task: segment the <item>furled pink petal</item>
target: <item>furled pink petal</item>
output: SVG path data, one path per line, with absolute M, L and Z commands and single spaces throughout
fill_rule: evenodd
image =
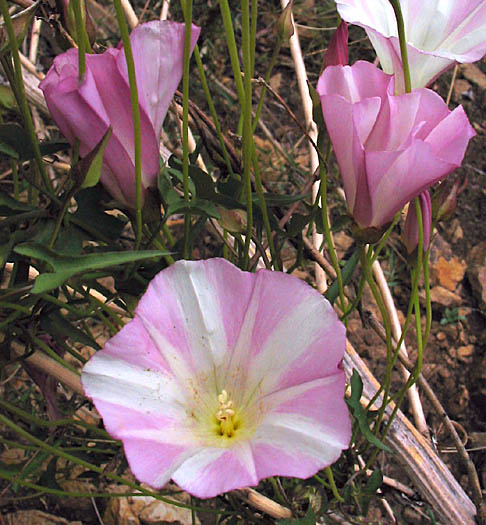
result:
M 361 229 L 384 227 L 404 205 L 431 185 L 444 177 L 460 165 L 468 143 L 474 132 L 462 108 L 457 108 L 451 113 L 439 95 L 425 88 L 401 95 L 393 95 L 393 84 L 390 77 L 368 63 L 359 62 L 351 66 L 329 66 L 322 74 L 319 80 L 318 87 L 324 119 L 341 172 L 348 208 L 355 221 Z
M 140 301 L 133 319 L 88 362 L 82 373 L 83 387 L 103 417 L 107 431 L 122 441 L 130 467 L 138 479 L 159 488 L 171 477 L 182 488 L 199 497 L 211 497 L 230 490 L 256 484 L 262 477 L 281 474 L 307 477 L 333 462 L 348 444 L 351 431 L 349 417 L 344 401 L 344 375 L 340 367 L 345 345 L 345 331 L 329 303 L 317 292 L 303 282 L 286 274 L 262 270 L 254 274 L 243 272 L 221 258 L 198 262 L 180 261 L 157 275 Z M 234 434 L 220 433 L 221 396 L 224 391 L 233 404 L 235 420 Z M 281 449 L 281 459 L 270 466 L 264 452 L 271 449 L 274 456 Z M 276 442 L 272 435 L 279 432 L 280 436 Z
M 77 79 L 78 63 L 78 54 L 76 49 L 71 49 L 56 58 L 51 68 L 44 79 L 40 84 L 40 88 L 43 90 L 50 113 L 65 137 L 72 143 L 78 134 L 91 142 L 81 144 L 81 155 L 86 154 L 96 145 L 106 132 L 109 126 L 109 120 L 93 76 L 90 71 L 86 71 L 84 82 L 80 86 Z M 65 111 L 68 106 L 69 112 Z
M 349 60 L 348 41 L 348 27 L 346 22 L 342 21 L 333 35 L 328 48 L 325 54 L 324 59 L 323 69 L 331 65 L 347 65 Z
M 160 136 L 162 125 L 175 92 L 183 76 L 185 25 L 167 21 L 153 21 L 137 26 L 130 35 L 130 40 L 135 63 L 136 76 L 140 103 L 147 113 L 157 136 Z M 191 54 L 201 31 L 199 27 L 192 25 L 191 36 Z M 119 55 L 117 59 L 118 66 L 123 75 L 128 78 L 126 70 L 126 62 L 123 55 Z
M 479 60 L 486 52 L 486 0 L 463 0 L 459 3 L 455 0 L 401 0 L 400 4 L 404 19 L 410 69 L 413 88 L 425 87 L 442 72 L 456 62 L 473 62 Z M 384 71 L 395 74 L 397 78 L 396 89 L 400 94 L 404 91 L 403 76 L 397 26 L 392 6 L 388 0 L 363 1 L 359 0 L 335 0 L 341 17 L 348 22 L 364 27 L 374 47 Z
M 80 152 L 83 157 L 97 145 L 110 125 L 112 133 L 104 154 L 101 181 L 113 197 L 129 208 L 136 208 L 135 190 L 134 141 L 129 85 L 123 48 L 109 49 L 104 54 L 86 55 L 86 73 L 82 82 L 78 82 L 78 67 L 77 50 L 71 50 L 57 57 L 41 85 L 50 111 L 61 131 L 72 145 L 76 137 L 80 142 Z M 142 143 L 142 200 L 147 188 L 155 185 L 160 166 L 160 135 L 164 117 L 182 75 L 184 32 L 184 24 L 155 21 L 136 27 L 131 36 L 139 95 Z M 193 25 L 192 38 L 193 48 L 200 29 Z
M 128 79 L 120 74 L 117 63 L 124 54 L 123 49 L 110 49 L 100 55 L 86 55 L 87 68 L 92 72 L 96 85 L 113 130 L 112 135 L 105 151 L 104 161 L 108 169 L 113 173 L 117 175 L 116 180 L 118 187 L 124 196 L 124 202 L 134 207 L 135 197 L 134 163 L 135 159 L 134 136 Z M 155 185 L 157 174 L 159 170 L 159 142 L 160 132 L 156 135 L 153 125 L 142 105 L 140 111 L 142 143 L 142 183 L 143 189 Z M 101 182 L 106 183 L 103 178 Z M 109 191 L 113 189 L 108 186 Z
M 410 202 L 402 236 L 402 240 L 404 243 L 407 250 L 408 254 L 412 254 L 417 249 L 419 238 L 418 225 L 415 201 Z M 432 230 L 432 201 L 428 190 L 419 195 L 422 217 L 423 239 L 423 250 L 427 251 L 429 247 Z

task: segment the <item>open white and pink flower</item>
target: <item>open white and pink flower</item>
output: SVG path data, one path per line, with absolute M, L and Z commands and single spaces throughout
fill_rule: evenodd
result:
M 445 70 L 456 62 L 468 63 L 477 61 L 486 54 L 486 0 L 399 0 L 404 20 L 411 77 L 413 88 L 425 87 Z M 365 29 L 380 60 L 381 66 L 385 72 L 396 76 L 395 88 L 399 94 L 404 92 L 403 74 L 397 25 L 395 15 L 389 0 L 335 0 L 341 17 L 349 23 L 359 25 Z
M 306 478 L 334 462 L 348 445 L 351 433 L 350 419 L 344 400 L 344 373 L 340 366 L 345 347 L 345 330 L 329 303 L 317 292 L 299 279 L 283 273 L 261 270 L 254 274 L 243 272 L 222 258 L 196 262 L 180 261 L 157 275 L 140 301 L 133 319 L 88 362 L 82 373 L 83 387 L 102 416 L 108 433 L 122 441 L 131 470 L 138 479 L 156 488 L 162 487 L 171 478 L 183 489 L 198 497 L 207 498 L 238 488 L 256 485 L 262 478 L 278 475 Z

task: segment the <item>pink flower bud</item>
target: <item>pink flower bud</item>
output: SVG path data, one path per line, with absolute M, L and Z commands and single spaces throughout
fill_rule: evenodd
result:
M 433 194 L 432 199 L 432 210 L 433 216 L 436 221 L 440 221 L 442 220 L 446 221 L 450 219 L 456 209 L 458 195 L 462 192 L 466 185 L 468 180 L 466 175 L 463 180 L 459 178 L 454 181 L 444 181 Z
M 324 60 L 323 69 L 332 65 L 347 65 L 349 60 L 348 41 L 348 26 L 346 22 L 342 21 L 333 35 L 328 48 L 324 56 Z

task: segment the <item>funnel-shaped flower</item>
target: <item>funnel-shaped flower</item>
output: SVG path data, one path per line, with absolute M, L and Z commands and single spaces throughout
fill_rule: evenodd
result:
M 136 207 L 135 195 L 134 138 L 128 76 L 123 48 L 109 49 L 100 55 L 86 55 L 86 72 L 82 83 L 78 79 L 78 52 L 74 48 L 57 57 L 40 86 L 44 93 L 48 107 L 54 120 L 69 142 L 73 144 L 76 137 L 80 142 L 80 153 L 83 157 L 98 144 L 111 125 L 112 133 L 104 154 L 101 181 L 114 198 L 130 208 Z M 142 190 L 155 185 L 160 166 L 159 159 L 160 136 L 163 122 L 170 103 L 183 74 L 184 24 L 165 21 L 154 21 L 139 26 L 133 30 L 130 37 L 135 66 L 140 109 L 142 142 Z M 191 34 L 193 48 L 199 34 L 199 28 L 193 26 Z
M 411 73 L 412 88 L 425 87 L 442 72 L 456 62 L 467 63 L 479 60 L 486 52 L 486 0 L 399 0 L 404 20 L 409 62 Z M 384 71 L 388 73 L 393 73 L 397 76 L 396 87 L 398 93 L 404 92 L 403 75 L 397 25 L 395 15 L 389 0 L 336 0 L 338 10 L 342 18 L 348 22 L 359 25 L 365 29 L 374 47 Z
M 403 232 L 402 233 L 402 240 L 406 248 L 409 255 L 413 253 L 417 249 L 419 237 L 417 214 L 415 201 L 411 201 L 408 210 Z M 420 206 L 422 218 L 423 246 L 423 251 L 427 251 L 429 247 L 432 230 L 432 204 L 430 195 L 428 190 L 419 195 Z
M 198 262 L 180 261 L 157 275 L 140 301 L 133 319 L 90 360 L 83 370 L 82 381 L 86 393 L 94 402 L 109 433 L 122 441 L 131 470 L 139 480 L 159 489 L 171 478 L 183 489 L 198 497 L 207 498 L 238 488 L 255 485 L 264 477 L 279 475 L 306 478 L 334 462 L 348 445 L 351 431 L 348 412 L 344 402 L 344 373 L 340 367 L 345 347 L 345 330 L 329 303 L 306 283 L 286 274 L 262 270 L 254 274 L 243 272 L 221 258 Z
M 439 95 L 426 88 L 418 89 L 411 93 L 394 96 L 393 77 L 384 73 L 370 63 L 361 61 L 351 66 L 330 66 L 324 70 L 319 80 L 317 90 L 320 95 L 324 119 L 332 142 L 341 173 L 349 211 L 361 228 L 380 228 L 386 225 L 404 205 L 431 185 L 444 177 L 461 164 L 469 139 L 475 134 L 461 106 L 451 112 Z

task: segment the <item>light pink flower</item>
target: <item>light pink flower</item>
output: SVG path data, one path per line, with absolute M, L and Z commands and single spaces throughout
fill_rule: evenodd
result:
M 402 234 L 402 240 L 407 250 L 408 254 L 412 254 L 417 249 L 419 238 L 418 225 L 415 200 L 410 202 L 404 227 Z M 432 230 L 432 201 L 428 190 L 419 195 L 420 205 L 422 217 L 423 239 L 423 251 L 427 251 L 429 247 Z
M 238 488 L 255 485 L 263 478 L 278 475 L 306 478 L 334 462 L 348 445 L 351 431 L 349 415 L 344 400 L 344 373 L 340 366 L 345 347 L 345 330 L 329 303 L 307 284 L 290 275 L 263 270 L 254 274 L 243 272 L 222 258 L 196 262 L 180 261 L 157 275 L 140 301 L 133 319 L 88 362 L 82 373 L 83 387 L 103 418 L 106 429 L 114 437 L 122 441 L 131 470 L 138 479 L 156 488 L 162 487 L 171 478 L 183 489 L 198 497 L 207 498 Z
M 54 120 L 71 145 L 77 137 L 80 141 L 80 155 L 84 156 L 95 147 L 107 131 L 108 127 L 112 125 L 112 134 L 105 151 L 101 181 L 114 198 L 131 209 L 135 207 L 134 139 L 128 77 L 123 47 L 108 50 L 98 55 L 86 55 L 86 71 L 84 80 L 80 83 L 78 79 L 78 49 L 72 49 L 57 57 L 40 86 L 44 93 L 48 107 Z M 155 185 L 160 166 L 159 152 L 162 124 L 175 91 L 183 75 L 184 24 L 165 21 L 154 21 L 135 27 L 130 37 L 135 65 L 140 108 L 142 140 L 142 190 Z M 201 30 L 194 25 L 191 34 L 193 48 Z
M 451 112 L 439 95 L 425 88 L 418 89 L 411 93 L 394 96 L 393 77 L 384 73 L 370 63 L 361 61 L 351 66 L 331 66 L 325 69 L 320 78 L 317 89 L 321 99 L 324 118 L 340 169 L 349 211 L 361 228 L 380 228 L 386 225 L 403 206 L 431 185 L 444 177 L 461 164 L 469 140 L 475 134 L 461 106 Z
M 467 63 L 476 61 L 486 54 L 486 0 L 399 0 L 404 19 L 409 63 L 411 72 L 412 88 L 424 87 L 455 62 Z M 348 22 L 359 25 L 365 29 L 374 47 L 384 71 L 397 76 L 396 85 L 397 93 L 404 93 L 403 75 L 397 25 L 395 15 L 389 0 L 336 0 L 338 10 L 342 18 Z

